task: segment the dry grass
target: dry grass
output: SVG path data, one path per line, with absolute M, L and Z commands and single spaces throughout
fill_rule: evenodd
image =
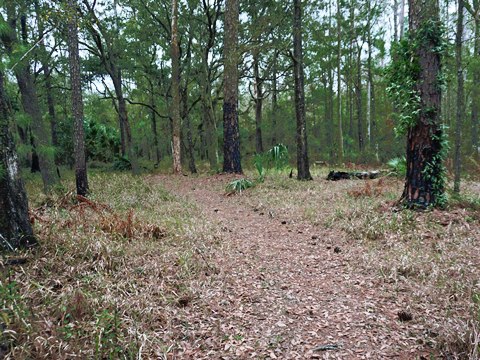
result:
M 380 292 L 385 292 L 386 300 L 406 309 L 413 314 L 414 319 L 411 334 L 433 351 L 453 359 L 480 359 L 480 249 L 478 245 L 480 238 L 480 197 L 469 189 L 478 189 L 478 183 L 465 183 L 466 192 L 461 200 L 452 200 L 449 208 L 445 211 L 434 211 L 419 213 L 406 210 L 396 212 L 394 205 L 401 193 L 403 184 L 400 180 L 389 178 L 368 181 L 356 180 L 329 182 L 325 180 L 326 174 L 324 170 L 317 173 L 313 182 L 298 182 L 283 175 L 267 178 L 265 184 L 247 193 L 246 200 L 253 208 L 259 208 L 294 222 L 306 221 L 314 226 L 325 227 L 331 229 L 331 238 L 324 240 L 329 244 L 339 245 L 348 252 L 350 257 L 359 259 L 352 271 L 373 274 L 384 280 Z
M 205 356 L 226 352 L 228 343 L 245 341 L 236 329 L 215 328 L 209 309 L 221 309 L 208 303 L 212 291 L 223 294 L 223 278 L 217 276 L 218 255 L 235 258 L 233 242 L 223 241 L 229 229 L 223 225 L 206 221 L 199 208 L 183 197 L 175 196 L 176 180 L 168 177 L 170 194 L 154 179 L 112 173 L 91 175 L 92 194 L 88 199 L 78 198 L 64 189 L 49 198 L 40 195 L 38 181 L 28 181 L 33 222 L 42 245 L 33 252 L 20 255 L 27 258 L 26 265 L 6 266 L 6 257 L 0 258 L 0 353 L 8 359 L 47 358 L 57 359 L 76 358 L 110 359 L 168 358 L 202 349 L 206 355 L 210 343 L 218 345 Z M 479 359 L 480 325 L 480 248 L 480 202 L 477 183 L 466 183 L 467 195 L 454 201 L 448 210 L 419 213 L 391 210 L 402 189 L 402 181 L 391 178 L 367 181 L 355 180 L 332 182 L 325 181 L 327 170 L 319 169 L 313 182 L 299 182 L 285 174 L 270 173 L 264 183 L 235 197 L 221 199 L 269 216 L 273 221 L 284 220 L 293 225 L 306 223 L 313 229 L 320 229 L 325 238 L 316 238 L 315 246 L 325 245 L 341 249 L 341 255 L 354 260 L 346 263 L 350 274 L 365 274 L 364 278 L 378 280 L 375 295 L 386 309 L 403 309 L 402 314 L 412 315 L 412 320 L 401 324 L 408 329 L 408 337 L 435 356 L 463 359 Z M 225 187 L 221 179 L 202 178 L 199 186 L 210 186 L 209 190 L 223 195 Z M 184 183 L 193 191 L 202 192 L 193 179 Z M 222 326 L 231 324 L 233 314 L 228 313 L 220 322 Z M 217 202 L 212 200 L 207 210 L 215 214 Z M 73 188 L 73 182 L 66 182 L 65 189 Z M 220 337 L 235 331 L 226 341 Z M 240 215 L 232 212 L 232 219 Z
M 209 282 L 215 268 L 210 259 L 210 250 L 219 240 L 213 228 L 202 219 L 193 205 L 168 193 L 159 184 L 151 184 L 143 179 L 124 174 L 91 175 L 92 193 L 90 199 L 76 198 L 71 192 L 47 198 L 39 194 L 38 182 L 28 182 L 35 231 L 42 245 L 32 253 L 23 254 L 28 260 L 27 265 L 13 266 L 0 265 L 0 323 L 4 328 L 0 343 L 0 354 L 9 359 L 48 358 L 54 359 L 71 358 L 165 358 L 182 338 L 182 311 L 195 303 L 197 290 Z M 70 189 L 74 185 L 69 182 L 65 186 Z

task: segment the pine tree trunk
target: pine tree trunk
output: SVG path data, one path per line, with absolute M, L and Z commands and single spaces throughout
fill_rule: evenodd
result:
M 398 0 L 394 0 L 393 5 L 393 12 L 394 30 L 394 42 L 397 42 L 398 40 Z
M 480 66 L 477 65 L 473 71 L 473 83 L 474 85 L 472 91 L 472 103 L 471 107 L 472 133 L 471 137 L 473 152 L 474 156 L 478 159 L 480 159 L 479 127 L 480 119 L 479 121 L 480 113 L 480 86 L 477 84 L 480 84 Z M 476 11 L 475 26 L 475 35 L 474 52 L 474 56 L 477 62 L 480 62 L 480 6 L 476 5 L 479 7 Z
M 302 42 L 302 11 L 301 0 L 294 0 L 293 44 L 294 50 L 293 56 L 294 66 L 295 98 L 296 124 L 297 158 L 297 180 L 313 180 L 309 170 L 308 149 L 306 123 L 305 105 L 304 82 L 303 55 Z
M 275 51 L 274 56 L 272 68 L 272 136 L 271 145 L 274 146 L 277 144 L 278 138 L 277 133 L 278 135 L 277 127 L 278 105 L 277 72 L 278 57 L 278 53 L 279 52 Z
M 405 25 L 404 27 L 405 6 L 405 0 L 400 0 L 400 9 L 399 24 L 400 28 L 399 37 L 401 39 L 403 39 Z
M 367 28 L 368 56 L 367 62 L 368 90 L 368 110 L 368 141 L 371 148 L 376 145 L 377 139 L 376 109 L 375 96 L 375 91 L 373 71 L 372 54 L 373 43 L 372 34 L 372 17 L 370 5 L 370 2 L 368 2 L 368 21 Z
M 45 90 L 48 113 L 49 113 L 50 127 L 52 143 L 53 147 L 58 147 L 57 121 L 55 107 L 55 103 L 53 95 L 53 89 L 51 79 L 51 70 L 48 61 L 47 57 L 47 53 L 44 40 L 42 39 L 39 44 L 39 48 L 41 53 L 40 60 L 43 69 L 43 73 L 45 78 Z M 39 1 L 35 0 L 35 7 L 37 20 L 39 36 L 41 39 L 44 35 L 45 37 L 43 20 L 40 11 L 39 5 Z
M 263 100 L 262 79 L 260 78 L 259 67 L 259 51 L 255 49 L 253 56 L 253 63 L 255 83 L 255 89 L 254 93 L 255 99 L 255 108 L 256 134 L 255 139 L 256 137 L 256 153 L 258 154 L 263 153 L 262 126 L 262 112 Z
M 150 113 L 151 119 L 151 127 L 153 135 L 154 148 L 155 156 L 155 163 L 157 167 L 160 162 L 161 158 L 161 157 L 159 145 L 157 124 L 156 101 L 155 102 L 154 87 L 153 82 L 149 79 L 149 83 L 150 87 L 149 92 L 150 90 L 150 99 L 151 115 Z
M 11 111 L 4 87 L 4 74 L 0 71 L 0 248 L 9 251 L 14 251 L 18 249 L 31 247 L 37 244 L 29 219 L 28 207 L 28 203 L 23 182 L 20 177 L 18 160 L 13 139 L 9 125 Z
M 364 150 L 365 145 L 364 144 L 363 116 L 362 101 L 362 78 L 361 73 L 362 69 L 361 64 L 361 48 L 358 48 L 357 59 L 357 74 L 356 72 L 357 77 L 355 86 L 356 100 L 357 125 L 359 151 L 361 154 Z
M 54 151 L 51 145 L 51 135 L 46 125 L 43 120 L 35 85 L 33 78 L 30 72 L 30 68 L 28 62 L 24 62 L 17 65 L 14 70 L 15 75 L 20 90 L 22 105 L 25 111 L 31 120 L 31 128 L 33 136 L 33 142 L 37 152 L 44 190 L 47 194 L 59 181 L 59 179 L 55 172 L 54 155 Z M 17 17 L 15 11 L 15 3 L 7 3 L 7 16 L 10 27 L 10 31 L 1 38 L 8 54 L 12 54 L 14 44 L 17 42 Z M 25 16 L 21 16 L 22 34 L 23 37 L 27 37 L 26 20 Z
M 226 0 L 225 11 L 225 30 L 224 53 L 224 98 L 223 111 L 224 133 L 224 158 L 223 171 L 227 173 L 242 173 L 240 154 L 240 140 L 238 116 L 238 38 L 239 8 L 238 0 Z
M 172 139 L 173 170 L 174 174 L 179 174 L 182 172 L 181 157 L 181 129 L 180 106 L 180 52 L 178 40 L 178 0 L 172 0 L 172 24 L 171 31 L 172 35 L 171 42 L 172 76 L 172 87 L 171 85 L 172 96 L 171 113 L 173 130 Z
M 337 118 L 338 116 L 337 131 L 338 153 L 337 160 L 339 164 L 343 163 L 344 156 L 343 137 L 342 118 L 341 95 L 341 40 L 342 36 L 341 29 L 341 15 L 340 0 L 337 0 Z
M 464 113 L 464 77 L 462 59 L 463 22 L 463 11 L 464 9 L 463 0 L 458 0 L 457 19 L 457 26 L 455 46 L 457 79 L 456 120 L 455 123 L 455 142 L 454 165 L 454 193 L 460 193 L 461 169 L 461 165 L 462 161 L 461 156 L 461 142 Z M 476 84 L 476 86 L 480 86 L 480 84 Z
M 121 139 L 121 156 L 128 157 L 132 167 L 132 171 L 135 175 L 139 170 L 136 155 L 132 143 L 131 127 L 129 123 L 127 106 L 122 87 L 123 84 L 121 68 L 117 67 L 114 60 L 112 58 L 109 74 L 112 80 L 114 87 L 117 104 L 117 108 L 119 119 L 119 123 Z
M 438 156 L 442 149 L 442 129 L 440 121 L 441 105 L 441 92 L 438 82 L 441 60 L 439 53 L 433 50 L 436 45 L 433 41 L 424 38 L 422 45 L 418 47 L 415 55 L 418 59 L 419 72 L 415 90 L 419 93 L 421 110 L 417 123 L 408 130 L 407 139 L 407 172 L 404 190 L 401 200 L 406 206 L 414 208 L 425 208 L 432 205 L 437 205 L 444 191 L 443 185 L 437 177 L 442 175 L 443 164 L 438 160 Z M 409 0 L 409 26 L 412 36 L 416 36 L 419 31 L 430 21 L 438 21 L 439 15 L 438 0 Z
M 185 139 L 184 139 L 186 151 L 185 152 L 188 156 L 188 163 L 189 171 L 193 174 L 197 173 L 195 162 L 194 147 L 193 139 L 192 130 L 189 113 L 188 99 L 189 83 L 190 79 L 191 59 L 192 51 L 191 51 L 193 39 L 193 34 L 190 34 L 186 54 L 185 65 L 184 80 L 184 84 L 182 90 L 182 113 L 181 117 L 184 124 L 184 129 Z
M 72 91 L 71 95 L 72 99 L 72 112 L 74 120 L 74 126 L 73 137 L 74 143 L 75 165 L 76 191 L 78 195 L 86 196 L 88 192 L 88 183 L 85 150 L 85 136 L 83 120 L 83 103 L 80 72 L 80 62 L 78 40 L 77 20 L 76 7 L 77 7 L 76 0 L 68 0 L 68 42 L 70 73 L 70 79 Z

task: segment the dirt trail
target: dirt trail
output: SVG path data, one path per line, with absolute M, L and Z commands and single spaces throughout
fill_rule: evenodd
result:
M 223 230 L 221 252 L 216 257 L 219 274 L 201 290 L 195 305 L 184 315 L 191 320 L 191 338 L 182 340 L 179 358 L 223 358 L 227 359 L 260 358 L 294 359 L 300 358 L 373 359 L 418 359 L 425 353 L 412 334 L 415 330 L 415 323 L 401 323 L 397 317 L 399 300 L 378 277 L 365 273 L 356 273 L 353 269 L 359 252 L 340 247 L 335 250 L 341 235 L 324 228 L 278 218 L 267 210 L 251 209 L 240 196 L 225 196 L 222 191 L 229 178 L 220 176 L 207 178 L 176 178 L 163 176 L 159 179 L 169 191 L 195 202 L 206 218 L 215 223 Z M 320 345 L 333 345 L 339 349 L 315 350 Z

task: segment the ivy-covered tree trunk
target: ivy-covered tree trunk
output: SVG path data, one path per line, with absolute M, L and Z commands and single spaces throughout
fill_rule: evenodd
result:
M 301 0 L 294 0 L 293 44 L 294 50 L 293 58 L 294 66 L 295 98 L 296 122 L 297 160 L 297 180 L 313 180 L 309 170 L 308 148 L 307 139 L 305 105 L 304 82 L 303 56 L 302 41 L 302 9 Z
M 409 0 L 409 25 L 411 40 L 414 46 L 413 53 L 416 69 L 414 90 L 419 98 L 419 115 L 411 114 L 416 121 L 408 126 L 406 155 L 407 165 L 407 174 L 402 199 L 406 206 L 414 208 L 424 208 L 437 205 L 442 205 L 444 201 L 444 174 L 442 146 L 443 132 L 440 115 L 441 111 L 441 93 L 439 81 L 439 76 L 441 64 L 441 56 L 438 48 L 441 43 L 441 36 L 438 0 Z
M 86 160 L 85 147 L 85 134 L 83 120 L 83 103 L 80 72 L 80 62 L 78 40 L 77 20 L 76 9 L 77 5 L 75 0 L 68 0 L 67 4 L 68 30 L 68 46 L 69 54 L 70 74 L 72 106 L 72 112 L 74 120 L 74 124 L 73 128 L 75 165 L 76 190 L 78 195 L 86 196 L 88 192 L 88 184 Z
M 238 37 L 239 7 L 238 0 L 226 0 L 225 7 L 225 29 L 224 52 L 224 98 L 223 111 L 224 133 L 224 158 L 223 171 L 227 173 L 242 173 L 240 154 L 240 140 L 238 116 Z
M 10 106 L 5 92 L 4 83 L 4 74 L 0 70 L 0 248 L 4 250 L 11 251 L 36 245 L 37 241 L 33 235 L 28 213 L 28 203 L 23 182 L 20 177 L 18 160 L 12 135 L 9 128 L 10 112 Z
M 180 106 L 180 52 L 178 38 L 178 0 L 173 0 L 172 5 L 171 48 L 172 70 L 172 78 L 171 87 L 172 95 L 171 112 L 173 132 L 172 136 L 173 174 L 179 174 L 182 172 L 181 157 L 181 129 Z

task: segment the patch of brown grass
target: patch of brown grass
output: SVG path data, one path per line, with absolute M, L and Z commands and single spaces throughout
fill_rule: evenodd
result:
M 127 174 L 94 175 L 90 177 L 92 193 L 88 198 L 78 197 L 72 192 L 45 197 L 31 197 L 33 206 L 31 218 L 41 245 L 34 251 L 20 255 L 27 259 L 27 264 L 6 267 L 0 260 L 0 292 L 7 294 L 4 301 L 0 301 L 0 326 L 6 327 L 0 340 L 0 353 L 8 359 L 43 358 L 57 359 L 70 358 L 162 358 L 184 334 L 173 329 L 181 322 L 182 314 L 195 304 L 198 290 L 215 272 L 209 249 L 213 249 L 219 238 L 211 226 L 204 221 L 193 205 L 166 192 L 161 186 Z M 30 184 L 29 189 L 37 189 Z
M 452 200 L 451 205 L 447 211 L 434 211 L 418 213 L 407 210 L 398 211 L 392 206 L 401 194 L 403 183 L 397 179 L 387 178 L 379 180 L 362 182 L 354 180 L 326 182 L 322 174 L 312 182 L 299 182 L 282 178 L 267 178 L 265 184 L 252 191 L 246 198 L 253 208 L 262 208 L 290 221 L 307 221 L 313 225 L 329 229 L 336 242 L 349 249 L 349 255 L 357 260 L 352 271 L 373 274 L 384 282 L 378 294 L 384 293 L 387 301 L 399 308 L 407 308 L 412 312 L 416 330 L 412 330 L 411 336 L 417 337 L 418 341 L 450 358 L 467 359 L 478 359 L 480 355 L 479 339 L 480 311 L 478 297 L 480 293 L 480 248 L 478 244 L 480 237 L 480 213 L 476 205 L 480 200 L 477 193 L 468 191 L 479 187 L 478 183 L 465 183 L 467 201 Z

